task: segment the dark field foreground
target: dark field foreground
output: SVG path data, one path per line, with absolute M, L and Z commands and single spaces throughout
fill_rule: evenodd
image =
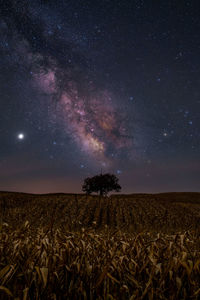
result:
M 37 195 L 18 193 L 8 193 L 0 192 L 0 207 L 2 211 L 3 221 L 16 228 L 23 224 L 28 220 L 32 229 L 37 228 L 40 226 L 47 228 L 51 225 L 55 228 L 59 228 L 78 231 L 82 228 L 93 229 L 100 231 L 104 230 L 106 225 L 112 230 L 122 230 L 126 232 L 133 232 L 150 231 L 170 233 L 174 233 L 181 231 L 200 229 L 200 193 L 187 193 L 149 194 L 116 195 L 106 198 L 100 198 L 97 196 L 86 196 L 82 194 L 57 194 Z
M 1 216 L 0 231 L 0 299 L 128 299 L 200 299 L 200 193 L 178 193 L 151 195 L 119 195 L 103 199 L 78 195 L 59 194 L 51 195 L 32 195 L 1 192 L 0 197 Z

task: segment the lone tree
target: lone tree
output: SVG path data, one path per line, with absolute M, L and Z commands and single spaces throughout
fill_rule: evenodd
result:
M 118 183 L 119 179 L 113 174 L 112 174 L 106 173 L 108 174 L 103 174 L 97 175 L 93 177 L 89 177 L 84 180 L 84 183 L 82 187 L 82 191 L 86 192 L 86 194 L 90 194 L 93 192 L 99 193 L 100 196 L 105 196 L 111 191 L 119 192 L 121 190 L 121 186 Z

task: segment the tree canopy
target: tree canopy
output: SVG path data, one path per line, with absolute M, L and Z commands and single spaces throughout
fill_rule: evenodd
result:
M 107 174 L 103 174 L 97 175 L 93 177 L 89 177 L 84 180 L 84 183 L 82 187 L 82 191 L 87 192 L 85 193 L 90 194 L 94 192 L 97 193 L 102 196 L 105 196 L 111 191 L 119 192 L 121 189 L 121 187 L 118 182 L 120 180 L 113 174 L 105 173 Z

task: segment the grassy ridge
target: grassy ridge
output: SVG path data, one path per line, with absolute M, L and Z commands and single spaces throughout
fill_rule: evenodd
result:
M 199 194 L 191 193 L 147 195 L 119 195 L 104 199 L 96 197 L 87 197 L 83 195 L 62 194 L 46 195 L 31 195 L 16 193 L 0 193 L 1 220 L 0 231 L 0 299 L 132 299 L 200 299 L 200 283 L 200 199 Z

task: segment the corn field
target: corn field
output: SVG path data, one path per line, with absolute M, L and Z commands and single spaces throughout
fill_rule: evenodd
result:
M 109 198 L 88 197 L 81 195 L 46 195 L 42 196 L 6 193 L 0 193 L 1 214 L 0 235 L 0 299 L 135 299 L 200 299 L 200 236 L 199 195 L 147 195 L 113 196 Z

